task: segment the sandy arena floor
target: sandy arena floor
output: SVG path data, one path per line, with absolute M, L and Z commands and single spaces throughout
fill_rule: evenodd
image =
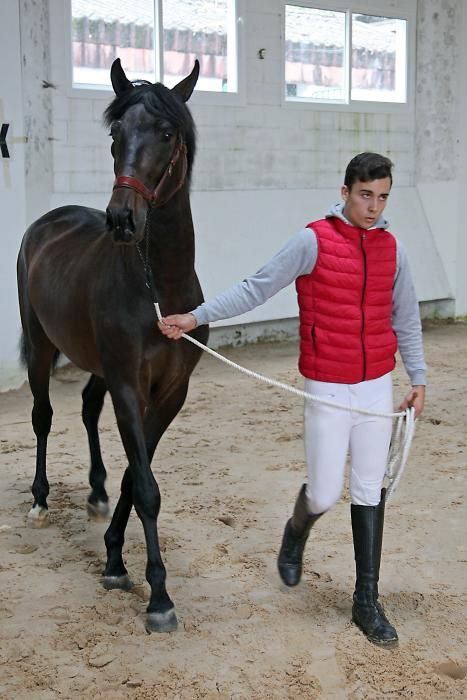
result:
M 205 355 L 195 373 L 185 407 L 164 437 L 153 462 L 163 497 L 159 528 L 168 577 L 168 589 L 176 605 L 180 629 L 169 635 L 147 635 L 144 630 L 144 611 L 149 593 L 145 578 L 145 544 L 139 520 L 132 514 L 125 544 L 126 563 L 136 586 L 132 592 L 106 591 L 98 583 L 104 560 L 103 534 L 107 525 L 88 522 L 86 511 L 88 456 L 86 435 L 80 419 L 80 394 L 86 376 L 72 367 L 60 371 L 52 381 L 53 428 L 49 442 L 50 526 L 42 531 L 26 527 L 36 443 L 30 425 L 31 398 L 28 387 L 0 395 L 0 583 L 0 697 L 13 700 L 154 698 L 220 700 L 379 698 L 454 699 L 467 695 L 466 600 L 467 324 L 432 324 L 425 331 L 427 358 L 431 368 L 427 410 L 419 423 L 410 461 L 400 487 L 387 507 L 381 593 L 389 617 L 399 629 L 400 647 L 394 651 L 382 650 L 370 644 L 350 621 L 354 567 L 347 491 L 336 508 L 319 522 L 310 539 L 302 584 L 291 591 L 280 585 L 275 562 L 283 527 L 304 476 L 300 399 L 252 381 Z M 296 346 L 289 344 L 266 344 L 227 350 L 226 355 L 251 368 L 301 387 L 296 368 Z M 108 399 L 101 421 L 103 454 L 109 473 L 108 488 L 114 505 L 126 462 Z M 406 392 L 406 378 L 400 366 L 395 376 L 398 399 Z

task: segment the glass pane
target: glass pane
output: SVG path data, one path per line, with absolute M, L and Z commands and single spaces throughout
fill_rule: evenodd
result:
M 345 12 L 330 11 L 287 5 L 286 10 L 285 35 L 285 77 L 286 99 L 314 99 L 322 101 L 344 101 L 346 97 L 345 58 Z
M 352 78 L 351 99 L 388 102 L 406 102 L 406 57 L 407 51 L 406 42 L 407 20 L 357 14 L 352 16 Z
M 171 87 L 191 72 L 196 57 L 200 62 L 200 77 L 196 86 L 196 90 L 233 92 L 237 90 L 235 0 L 162 0 L 162 11 L 164 52 L 163 63 L 164 84 Z
M 105 0 L 72 0 L 72 48 L 73 84 L 83 87 L 109 86 L 110 82 L 109 70 L 114 59 L 119 57 L 129 80 L 140 78 L 155 81 L 154 35 L 154 0 L 132 0 L 124 2 L 109 2 Z

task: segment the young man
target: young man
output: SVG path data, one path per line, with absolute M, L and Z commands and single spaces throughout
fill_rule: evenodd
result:
M 347 406 L 364 408 L 377 412 L 391 412 L 393 408 L 391 373 L 395 365 L 394 356 L 398 346 L 412 386 L 400 406 L 401 411 L 413 404 L 417 418 L 424 408 L 426 375 L 419 310 L 404 248 L 387 229 L 388 223 L 382 216 L 392 187 L 392 163 L 387 157 L 373 153 L 361 153 L 351 160 L 347 167 L 341 192 L 343 203 L 334 206 L 325 218 L 310 224 L 296 235 L 257 273 L 186 314 L 167 316 L 158 326 L 168 338 L 177 339 L 199 325 L 235 316 L 255 308 L 294 280 L 297 288 L 300 322 L 300 371 L 305 378 L 305 391 Z M 387 619 L 378 598 L 378 587 L 386 490 L 382 489 L 393 423 L 390 419 L 362 415 L 305 401 L 304 432 L 308 479 L 299 492 L 292 515 L 286 524 L 278 559 L 278 569 L 284 584 L 294 586 L 300 581 L 304 548 L 312 526 L 341 496 L 347 452 L 351 455 L 350 493 L 352 526 L 356 567 L 356 584 L 353 598 L 352 619 L 372 642 L 384 646 L 395 645 L 398 640 L 397 632 Z

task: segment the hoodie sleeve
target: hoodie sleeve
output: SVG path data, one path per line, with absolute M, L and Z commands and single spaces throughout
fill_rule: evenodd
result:
M 311 272 L 316 262 L 317 254 L 317 243 L 315 234 L 310 228 L 306 228 L 293 235 L 286 245 L 267 263 L 254 274 L 221 293 L 211 300 L 205 302 L 190 312 L 196 317 L 197 325 L 201 325 L 219 320 L 233 317 L 247 312 L 264 303 L 279 291 L 295 281 L 298 276 Z
M 418 303 L 408 263 L 407 255 L 405 249 L 399 240 L 397 240 L 397 266 L 393 290 L 392 325 L 397 337 L 399 349 L 404 365 L 412 385 L 426 385 L 426 364 L 424 358 L 422 331 Z

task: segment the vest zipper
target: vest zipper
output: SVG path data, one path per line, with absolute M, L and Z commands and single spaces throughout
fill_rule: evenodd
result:
M 366 359 L 364 339 L 365 318 L 364 311 L 364 300 L 366 288 L 367 274 L 367 268 L 366 255 L 363 243 L 366 238 L 366 234 L 364 232 L 361 237 L 361 248 L 363 257 L 364 273 L 362 292 L 361 303 L 362 322 L 361 333 L 362 352 L 363 360 L 363 374 L 362 381 L 364 381 L 366 376 Z

